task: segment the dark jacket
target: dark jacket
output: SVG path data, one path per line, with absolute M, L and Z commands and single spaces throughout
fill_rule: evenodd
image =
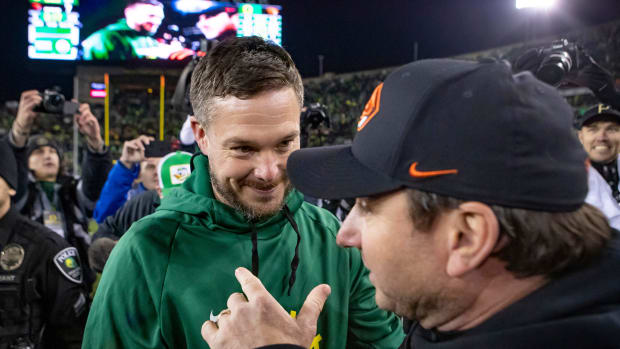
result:
M 0 262 L 0 349 L 10 348 L 18 343 L 24 344 L 35 344 L 34 348 L 79 348 L 88 311 L 88 297 L 85 286 L 80 280 L 81 274 L 79 259 L 71 258 L 78 252 L 58 235 L 43 226 L 20 215 L 12 207 L 0 221 L 0 248 L 2 255 Z
M 108 217 L 98 226 L 98 230 L 93 236 L 92 241 L 105 237 L 117 240 L 129 229 L 132 224 L 143 217 L 155 212 L 156 207 L 160 205 L 160 200 L 156 191 L 148 190 L 139 194 L 128 201 L 113 215 Z
M 552 281 L 528 296 L 501 311 L 475 328 L 465 331 L 446 333 L 424 329 L 414 324 L 401 348 L 429 349 L 492 348 L 513 349 L 522 348 L 535 349 L 564 348 L 595 348 L 599 349 L 620 347 L 620 279 L 617 274 L 620 269 L 620 240 L 616 236 L 600 258 L 593 264 Z
M 108 149 L 101 153 L 95 153 L 88 149 L 83 152 L 82 175 L 80 179 L 62 175 L 58 177 L 55 187 L 55 206 L 62 219 L 62 234 L 67 242 L 78 249 L 83 265 L 87 285 L 94 282 L 95 277 L 88 265 L 87 251 L 90 243 L 90 237 L 88 233 L 88 222 L 92 215 L 95 205 L 106 179 L 107 174 L 112 166 L 111 159 Z M 18 166 L 18 190 L 14 198 L 15 206 L 21 213 L 34 221 L 44 224 L 44 213 L 48 201 L 45 193 L 28 169 L 27 165 L 28 161 L 26 152 L 26 148 L 17 148 L 10 141 Z

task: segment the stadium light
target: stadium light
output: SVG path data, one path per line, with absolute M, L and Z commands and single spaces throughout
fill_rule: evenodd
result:
M 531 8 L 531 7 L 548 9 L 554 6 L 556 2 L 556 0 L 516 0 L 516 8 L 518 9 Z

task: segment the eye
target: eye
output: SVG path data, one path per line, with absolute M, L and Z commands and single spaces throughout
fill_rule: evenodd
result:
M 240 154 L 244 155 L 252 153 L 254 150 L 252 147 L 248 146 L 235 146 L 237 147 L 232 147 L 231 150 L 238 154 Z
M 291 145 L 292 145 L 293 141 L 294 140 L 290 139 L 282 142 L 277 146 L 278 150 L 283 151 L 284 151 L 288 150 Z

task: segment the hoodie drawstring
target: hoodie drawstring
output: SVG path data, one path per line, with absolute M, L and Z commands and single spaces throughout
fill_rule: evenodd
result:
M 283 209 L 284 214 L 290 223 L 297 235 L 297 241 L 295 249 L 295 253 L 293 259 L 291 263 L 291 275 L 289 281 L 289 286 L 288 295 L 291 296 L 291 290 L 295 282 L 296 278 L 296 273 L 299 263 L 299 252 L 298 254 L 299 247 L 301 240 L 301 236 L 297 224 L 293 218 L 287 205 L 285 205 Z
M 252 273 L 258 278 L 259 270 L 258 247 L 257 242 L 257 232 L 254 224 L 251 224 L 252 230 L 251 238 L 252 244 Z

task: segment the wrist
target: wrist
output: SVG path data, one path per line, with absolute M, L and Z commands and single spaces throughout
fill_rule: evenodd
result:
M 96 152 L 101 152 L 103 149 L 103 141 L 100 139 L 93 139 L 87 138 L 87 144 L 90 149 L 95 151 Z
M 126 169 L 131 171 L 134 167 L 136 163 L 129 161 L 125 160 L 121 158 L 119 161 Z

